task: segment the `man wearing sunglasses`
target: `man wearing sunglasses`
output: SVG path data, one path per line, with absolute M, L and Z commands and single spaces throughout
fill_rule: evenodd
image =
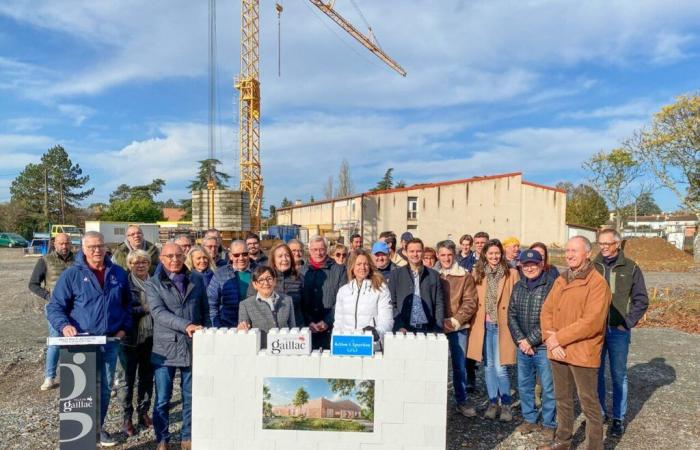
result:
M 245 241 L 236 240 L 231 243 L 228 254 L 229 258 L 229 264 L 217 270 L 207 288 L 207 295 L 209 307 L 209 313 L 214 327 L 236 327 L 238 323 L 239 303 L 254 293 L 251 283 L 251 275 L 256 266 L 249 260 L 249 251 Z

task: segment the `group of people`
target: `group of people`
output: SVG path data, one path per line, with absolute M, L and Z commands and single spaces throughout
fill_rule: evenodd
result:
M 517 365 L 517 385 L 524 422 L 516 429 L 523 434 L 542 432 L 544 449 L 569 449 L 573 434 L 573 394 L 576 389 L 587 421 L 586 433 L 589 449 L 603 448 L 603 418 L 611 420 L 610 434 L 623 434 L 627 389 L 626 362 L 631 330 L 641 318 L 649 304 L 640 267 L 623 255 L 620 235 L 613 229 L 598 233 L 599 255 L 591 261 L 592 244 L 579 235 L 566 242 L 566 270 L 561 273 L 550 263 L 546 245 L 538 242 L 523 251 L 517 238 L 493 239 L 485 232 L 462 236 L 457 244 L 450 240 L 439 241 L 433 249 L 407 231 L 399 238 L 391 231 L 381 233 L 378 240 L 365 249 L 361 235 L 351 235 L 348 246 L 329 246 L 322 236 L 313 236 L 306 247 L 298 239 L 275 245 L 266 256 L 253 232 L 223 248 L 219 231 L 207 230 L 199 247 L 186 234 L 164 244 L 160 250 L 145 240 L 138 226 L 129 226 L 125 241 L 109 257 L 101 234 L 90 231 L 84 236 L 81 251 L 74 255 L 62 234 L 55 239 L 55 250 L 37 262 L 29 287 L 48 301 L 46 308 L 50 336 L 72 336 L 81 333 L 119 337 L 122 344 L 110 342 L 102 347 L 101 425 L 106 414 L 118 358 L 126 377 L 119 393 L 127 436 L 137 432 L 133 422 L 133 392 L 137 390 L 136 409 L 139 429 L 153 426 L 159 448 L 167 449 L 170 399 L 177 370 L 180 374 L 183 407 L 181 437 L 181 448 L 190 448 L 191 430 L 192 335 L 202 327 L 258 328 L 264 337 L 271 328 L 309 327 L 314 348 L 329 348 L 331 333 L 361 329 L 372 333 L 379 348 L 385 332 L 444 333 L 448 339 L 456 410 L 466 417 L 475 417 L 477 408 L 467 396 L 476 389 L 476 367 L 481 361 L 489 403 L 483 417 L 507 422 L 513 419 L 509 366 Z M 57 349 L 48 348 L 43 390 L 55 386 Z M 613 409 L 606 408 L 605 367 L 608 359 L 613 383 Z M 116 443 L 103 427 L 100 438 L 104 446 Z M 536 386 L 541 386 L 541 409 L 536 406 Z M 149 413 L 154 383 L 155 395 L 153 414 Z

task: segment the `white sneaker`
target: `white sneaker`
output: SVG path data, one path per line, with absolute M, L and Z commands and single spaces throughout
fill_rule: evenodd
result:
M 54 378 L 46 377 L 42 385 L 40 386 L 40 390 L 44 391 L 52 389 L 58 386 L 58 384 L 55 380 Z

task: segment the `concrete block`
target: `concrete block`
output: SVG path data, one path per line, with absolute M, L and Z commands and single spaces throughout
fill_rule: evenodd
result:
M 393 400 L 388 400 L 379 402 L 375 402 L 375 428 L 378 422 L 384 424 L 390 423 L 395 424 L 400 424 L 404 423 L 404 402 L 400 399 L 395 399 Z
M 360 450 L 403 450 L 403 446 L 397 444 L 387 443 L 362 443 L 360 446 Z
M 438 449 L 442 445 L 444 449 L 444 444 L 446 441 L 446 425 L 440 425 L 428 426 L 424 426 L 424 444 L 433 448 L 437 447 Z
M 436 361 L 416 360 L 410 359 L 405 361 L 405 379 L 411 381 L 439 381 L 437 382 L 447 381 L 447 361 Z
M 192 445 L 193 450 L 235 450 L 235 442 L 232 440 L 201 439 L 195 439 L 193 436 Z
M 382 428 L 382 441 L 385 442 L 402 445 L 405 449 L 405 445 L 413 445 L 424 442 L 424 431 L 422 427 L 408 426 L 401 424 L 384 424 Z
M 268 441 L 273 441 L 279 443 L 278 448 L 286 450 L 287 448 L 287 443 L 297 443 L 300 431 L 284 430 L 272 430 L 264 429 L 259 426 L 254 430 L 255 442 Z
M 448 351 L 448 344 L 447 339 L 444 334 L 437 334 L 426 340 L 426 360 L 435 361 L 447 361 L 449 355 Z
M 404 334 L 400 333 L 390 334 L 385 334 L 384 349 L 385 359 L 401 359 L 408 360 L 413 359 L 420 360 L 424 360 L 426 356 L 426 340 L 423 334 L 416 335 L 415 333 L 410 333 Z
M 261 335 L 260 330 L 256 328 L 245 331 L 236 330 L 236 333 L 231 332 L 227 337 L 229 336 L 233 337 L 234 343 L 233 354 L 238 355 L 247 355 L 254 356 L 258 354 L 261 344 Z
M 263 450 L 284 450 L 285 448 L 283 443 L 278 444 L 275 440 L 234 440 L 235 444 L 235 450 L 254 450 L 258 449 Z
M 413 402 L 418 403 L 426 401 L 425 396 L 425 381 L 402 381 L 384 380 L 381 401 L 391 401 L 402 400 L 408 402 Z
M 383 372 L 385 365 L 385 361 L 381 353 L 377 353 L 372 357 L 362 358 L 362 379 L 383 379 Z M 391 361 L 396 363 L 396 360 Z
M 255 360 L 255 370 L 258 377 L 276 377 L 278 372 L 278 362 L 280 359 L 280 357 L 271 356 L 266 354 L 265 350 L 260 350 Z
M 423 425 L 438 425 L 442 423 L 441 417 L 446 417 L 446 409 L 445 405 L 438 403 L 414 403 L 406 402 L 404 405 L 404 423 L 408 424 Z
M 277 373 L 279 377 L 319 377 L 321 361 L 320 354 L 317 353 L 318 356 L 289 355 L 290 356 L 278 356 Z
M 213 383 L 214 385 L 214 377 L 205 373 L 193 373 L 192 378 L 192 394 L 193 398 L 206 397 L 212 397 L 214 394 Z
M 193 354 L 196 356 L 207 355 L 211 355 L 215 353 L 215 329 L 208 328 L 210 329 L 197 330 L 193 336 Z
M 320 377 L 325 378 L 356 379 L 360 379 L 362 376 L 362 357 L 336 357 L 330 356 L 326 357 L 324 352 L 321 357 L 320 366 Z
M 447 398 L 448 394 L 447 389 L 447 384 L 439 382 L 426 382 L 425 399 L 429 402 L 441 403 L 447 405 Z

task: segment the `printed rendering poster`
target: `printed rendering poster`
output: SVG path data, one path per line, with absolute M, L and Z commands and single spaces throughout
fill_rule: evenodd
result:
M 319 378 L 292 378 L 275 377 L 264 379 L 262 408 L 263 412 L 263 429 L 288 430 L 367 432 L 374 432 L 374 400 L 375 384 L 374 380 L 331 379 Z

